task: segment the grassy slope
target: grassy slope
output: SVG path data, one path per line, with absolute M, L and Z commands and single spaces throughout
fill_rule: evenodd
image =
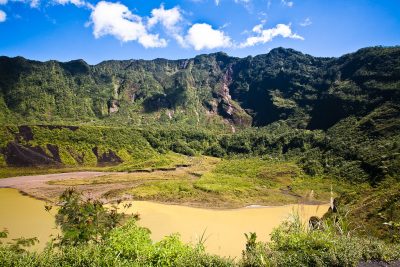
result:
M 365 235 L 371 237 L 375 237 L 383 239 L 387 241 L 396 242 L 400 242 L 400 184 L 391 178 L 389 178 L 375 187 L 364 187 L 358 190 L 346 193 L 338 198 L 338 208 L 339 214 L 346 216 L 349 223 L 349 228 L 353 231 L 360 235 Z M 325 216 L 329 217 L 334 214 L 330 213 Z
M 337 193 L 350 190 L 350 185 L 322 177 L 311 177 L 303 173 L 297 165 L 292 162 L 273 160 L 266 160 L 258 158 L 236 159 L 221 159 L 201 156 L 193 158 L 189 161 L 189 167 L 172 170 L 149 172 L 137 172 L 125 174 L 121 173 L 102 176 L 91 180 L 83 179 L 74 179 L 59 181 L 51 181 L 50 185 L 77 186 L 124 183 L 128 186 L 124 189 L 110 192 L 107 196 L 112 197 L 128 194 L 132 195 L 134 199 L 148 200 L 208 207 L 240 207 L 251 204 L 272 205 L 295 203 L 320 203 L 329 201 L 331 183 Z

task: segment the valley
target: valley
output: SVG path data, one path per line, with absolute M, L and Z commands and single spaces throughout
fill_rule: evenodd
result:
M 2 208 L 12 215 L 35 217 L 29 212 L 18 213 L 25 208 L 47 217 L 46 226 L 53 219 L 62 234 L 42 252 L 36 255 L 25 251 L 35 240 L 15 238 L 12 228 L 0 232 L 0 238 L 11 236 L 16 240 L 0 245 L 0 261 L 11 263 L 17 259 L 37 262 L 36 266 L 52 266 L 54 262 L 66 262 L 78 258 L 92 266 L 112 266 L 117 260 L 121 265 L 188 266 L 194 262 L 201 266 L 290 266 L 292 260 L 301 267 L 306 263 L 315 266 L 322 262 L 328 266 L 355 266 L 364 261 L 390 262 L 399 259 L 400 203 L 399 193 L 400 183 L 400 47 L 370 47 L 336 58 L 313 57 L 291 49 L 275 48 L 267 54 L 242 58 L 231 57 L 221 52 L 179 60 L 112 60 L 89 66 L 84 60 L 39 62 L 19 57 L 0 57 L 0 196 L 12 195 Z M 197 239 L 205 227 L 211 231 L 210 244 L 203 243 L 204 235 Z M 10 209 L 15 198 L 15 203 L 26 203 L 16 210 Z M 298 215 L 292 208 L 307 210 L 307 215 Z M 53 215 L 40 210 L 39 205 L 45 205 Z M 130 206 L 125 214 L 118 210 Z M 177 236 L 169 234 L 181 232 L 182 240 Z

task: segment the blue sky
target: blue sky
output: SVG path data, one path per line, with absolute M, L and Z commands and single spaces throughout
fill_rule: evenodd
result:
M 223 0 L 190 0 L 160 1 L 138 0 L 103 1 L 87 0 L 0 0 L 0 55 L 13 56 L 23 56 L 31 59 L 44 60 L 54 59 L 64 61 L 81 58 L 92 64 L 109 59 L 151 59 L 160 57 L 172 59 L 192 57 L 199 54 L 220 51 L 239 57 L 266 53 L 272 48 L 281 46 L 298 50 L 316 56 L 338 56 L 368 46 L 382 45 L 387 46 L 400 45 L 400 0 Z

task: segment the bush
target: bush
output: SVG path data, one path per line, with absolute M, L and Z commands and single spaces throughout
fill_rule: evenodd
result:
M 382 261 L 386 262 L 400 258 L 400 245 L 389 245 L 379 240 L 354 237 L 347 230 L 348 226 L 343 218 L 339 218 L 329 221 L 322 221 L 313 227 L 303 224 L 298 215 L 294 215 L 291 219 L 285 222 L 271 233 L 271 242 L 264 244 L 253 239 L 248 239 L 246 249 L 243 253 L 242 266 L 346 266 L 357 266 L 360 261 Z
M 99 200 L 88 199 L 84 200 L 81 194 L 71 187 L 65 191 L 60 197 L 60 207 L 56 216 L 56 223 L 60 228 L 63 234 L 59 241 L 59 245 L 75 245 L 91 241 L 98 242 L 102 242 L 107 236 L 110 230 L 116 227 L 122 218 L 122 214 L 118 213 L 116 209 L 107 210 Z

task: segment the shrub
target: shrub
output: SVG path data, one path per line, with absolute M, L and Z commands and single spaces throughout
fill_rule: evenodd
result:
M 329 221 L 321 221 L 317 227 L 313 228 L 302 223 L 298 215 L 294 215 L 290 220 L 285 221 L 282 225 L 275 229 L 271 235 L 271 242 L 264 244 L 260 242 L 256 242 L 254 238 L 248 238 L 246 249 L 243 253 L 242 266 L 357 266 L 360 261 L 388 261 L 395 260 L 400 258 L 400 245 L 389 245 L 381 241 L 374 239 L 369 239 L 353 236 L 347 230 L 346 220 L 339 218 Z
M 56 216 L 56 224 L 60 227 L 63 234 L 59 241 L 59 245 L 76 245 L 82 243 L 86 243 L 90 241 L 99 242 L 103 241 L 107 236 L 110 230 L 116 227 L 122 218 L 122 214 L 119 214 L 116 209 L 107 210 L 99 200 L 88 199 L 84 200 L 81 194 L 71 187 L 65 191 L 60 197 L 60 207 Z

